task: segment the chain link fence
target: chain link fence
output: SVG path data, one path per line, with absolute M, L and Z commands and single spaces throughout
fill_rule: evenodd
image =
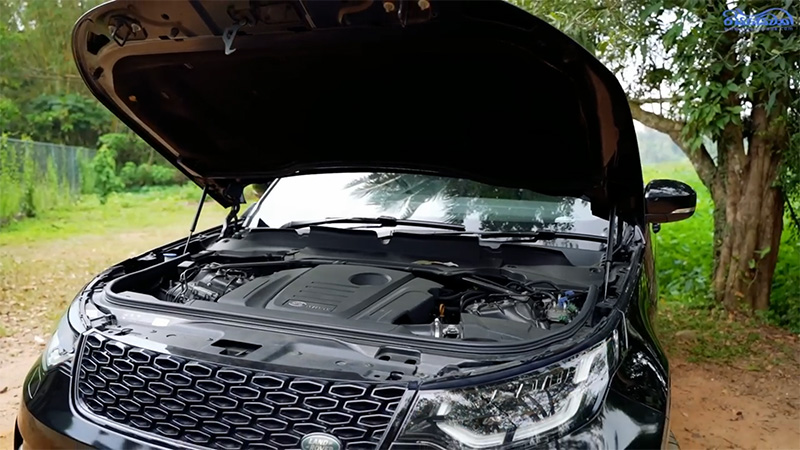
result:
M 15 139 L 0 135 L 0 226 L 16 217 L 33 216 L 38 212 L 70 202 L 82 193 L 92 192 L 93 184 L 93 176 L 90 163 L 96 150 L 79 147 Z
M 4 143 L 17 153 L 15 159 L 19 162 L 17 169 L 21 173 L 23 169 L 23 162 L 26 154 L 30 155 L 35 165 L 35 171 L 39 174 L 46 174 L 50 169 L 48 165 L 52 165 L 61 185 L 69 188 L 69 194 L 74 196 L 81 193 L 81 177 L 89 175 L 81 173 L 94 155 L 96 150 L 81 147 L 7 138 Z

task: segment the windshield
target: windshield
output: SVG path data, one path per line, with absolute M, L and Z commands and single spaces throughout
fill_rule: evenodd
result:
M 379 173 L 331 173 L 293 176 L 279 179 L 262 199 L 248 222 L 250 227 L 280 227 L 290 222 L 323 220 L 329 218 L 390 216 L 395 218 L 439 222 L 461 225 L 468 231 L 526 232 L 542 230 L 550 230 L 597 235 L 605 235 L 608 222 L 592 215 L 589 202 L 578 198 L 546 196 L 529 190 L 494 186 L 468 180 L 430 175 Z M 346 227 L 359 227 L 353 224 L 337 224 Z

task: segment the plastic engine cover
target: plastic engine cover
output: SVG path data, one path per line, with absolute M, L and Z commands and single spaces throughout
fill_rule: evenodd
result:
M 416 278 L 407 272 L 371 267 L 333 264 L 316 266 L 312 268 L 292 269 L 281 271 L 249 281 L 240 287 L 220 297 L 217 301 L 221 303 L 298 313 L 302 313 L 349 318 L 374 304 Z M 418 292 L 420 298 L 430 296 L 429 292 Z

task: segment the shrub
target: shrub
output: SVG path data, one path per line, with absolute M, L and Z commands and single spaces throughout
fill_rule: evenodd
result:
M 151 168 L 152 182 L 156 185 L 168 185 L 177 184 L 186 180 L 181 173 L 175 169 L 171 167 L 156 165 L 152 165 Z
M 21 146 L 9 143 L 5 136 L 0 136 L 0 226 L 18 217 L 33 217 L 42 211 L 63 205 L 70 200 L 68 181 L 59 176 L 55 162 L 51 154 L 42 164 L 37 164 L 35 149 L 23 142 Z
M 800 240 L 796 233 L 791 232 L 786 226 L 782 235 L 779 257 L 774 276 L 770 301 L 770 308 L 766 317 L 774 324 L 787 328 L 796 333 L 800 333 Z
M 155 153 L 149 145 L 135 134 L 130 133 L 108 133 L 100 136 L 98 140 L 100 146 L 106 146 L 113 151 L 117 162 L 124 164 L 130 162 L 136 165 L 147 163 L 151 163 Z
M 124 186 L 116 172 L 115 152 L 109 147 L 102 144 L 92 161 L 92 166 L 95 177 L 94 183 L 96 192 L 102 204 L 104 204 L 110 194 L 121 190 Z
M 126 188 L 132 187 L 137 185 L 138 176 L 137 171 L 137 167 L 135 163 L 129 161 L 124 163 L 119 173 L 119 178 Z
M 56 208 L 65 205 L 70 198 L 69 186 L 67 179 L 61 180 L 53 159 L 51 155 L 47 160 L 45 170 L 41 171 L 35 186 L 31 188 L 31 192 L 30 196 L 33 204 L 32 212 L 29 216 L 35 215 L 38 211 L 42 211 L 51 208 Z
M 23 194 L 19 207 L 19 212 L 27 217 L 35 217 L 37 203 L 35 200 L 34 195 L 38 185 L 35 174 L 35 163 L 30 152 L 30 148 L 26 146 L 23 153 L 22 162 L 21 180 L 20 187 Z
M 8 146 L 7 135 L 0 135 L 0 194 L 0 225 L 12 220 L 20 211 L 20 207 L 23 196 L 23 190 L 20 185 L 20 173 L 19 169 L 20 163 L 18 160 L 16 149 L 9 145 Z
M 147 186 L 161 186 L 178 184 L 184 181 L 181 174 L 174 168 L 151 164 L 143 164 L 137 165 L 132 162 L 128 161 L 122 167 L 119 174 L 121 180 L 126 188 L 137 188 Z
M 78 162 L 79 177 L 80 183 L 80 194 L 85 195 L 95 193 L 95 178 L 96 178 L 93 167 L 93 161 L 91 157 L 82 152 L 78 156 L 77 162 Z
M 26 113 L 24 119 L 26 132 L 38 141 L 58 143 L 70 145 L 91 146 L 97 141 L 99 135 L 110 127 L 112 115 L 103 106 L 94 99 L 80 94 L 71 93 L 58 95 L 43 94 L 26 103 L 23 108 Z

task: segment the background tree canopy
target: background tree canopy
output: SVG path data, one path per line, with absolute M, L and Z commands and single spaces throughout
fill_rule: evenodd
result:
M 37 140 L 56 143 L 94 147 L 100 135 L 113 129 L 122 130 L 112 121 L 113 116 L 93 98 L 89 94 L 78 74 L 72 58 L 70 43 L 71 30 L 76 20 L 84 11 L 101 2 L 72 0 L 46 1 L 0 0 L 0 20 L 4 21 L 0 26 L 0 130 L 12 137 L 29 136 Z
M 547 20 L 576 39 L 593 52 L 616 73 L 628 92 L 630 105 L 634 118 L 646 125 L 667 134 L 688 157 L 714 201 L 714 252 L 713 287 L 716 299 L 730 309 L 743 302 L 753 309 L 767 309 L 783 226 L 785 204 L 791 210 L 799 195 L 800 157 L 800 37 L 796 21 L 794 28 L 773 29 L 761 28 L 736 29 L 725 25 L 724 20 L 729 15 L 727 3 L 696 0 L 514 0 L 518 5 Z M 742 1 L 737 6 L 746 14 L 754 14 L 772 7 L 790 8 L 797 2 Z M 787 18 L 783 12 L 776 11 L 777 18 Z

